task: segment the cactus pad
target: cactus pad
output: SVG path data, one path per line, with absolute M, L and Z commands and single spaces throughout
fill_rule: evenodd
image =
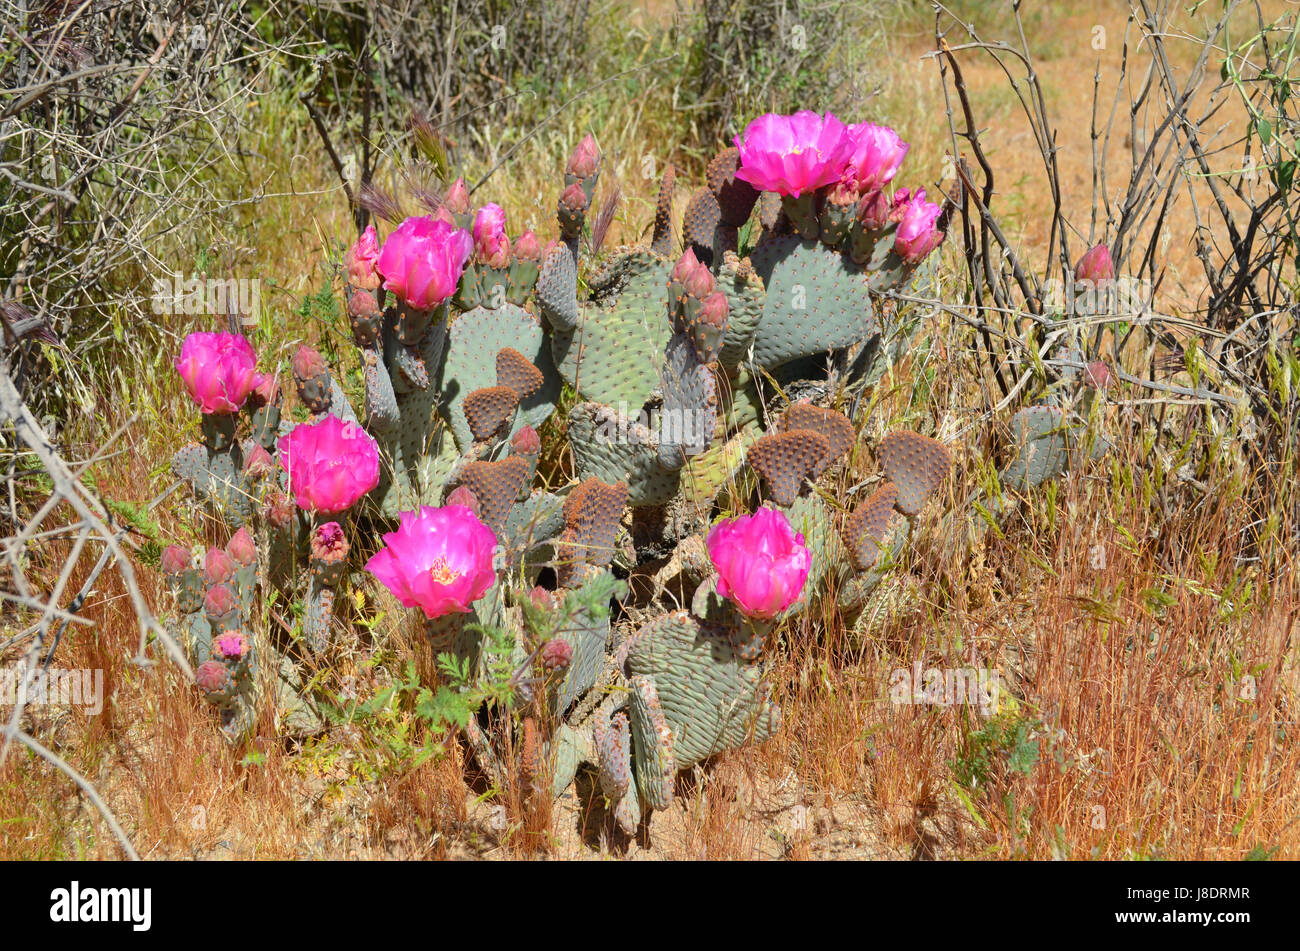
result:
M 782 417 L 780 427 L 783 431 L 808 430 L 819 433 L 826 438 L 829 448 L 827 464 L 840 460 L 852 447 L 855 435 L 851 422 L 842 413 L 804 401 L 799 401 L 790 405 Z
M 611 485 L 590 477 L 571 491 L 563 506 L 563 515 L 566 526 L 573 534 L 571 541 L 584 550 L 584 560 L 593 565 L 608 565 L 614 553 L 614 545 L 622 514 L 628 495 L 628 485 L 624 481 Z
M 462 405 L 462 410 L 474 439 L 478 441 L 488 441 L 511 420 L 519 404 L 519 396 L 515 390 L 507 386 L 495 386 L 476 390 L 466 395 Z
M 465 466 L 460 475 L 460 483 L 468 488 L 479 501 L 481 519 L 500 537 L 504 530 L 508 515 L 528 477 L 530 469 L 527 460 L 520 456 L 510 456 L 497 461 L 474 461 Z
M 899 430 L 887 434 L 878 446 L 879 461 L 886 476 L 897 488 L 897 508 L 909 516 L 917 515 L 930 495 L 938 488 L 952 465 L 951 452 L 941 443 L 931 438 L 906 430 Z
M 748 450 L 747 459 L 750 465 L 762 478 L 772 499 L 784 507 L 793 504 L 806 478 L 815 478 L 823 470 L 830 456 L 830 444 L 824 435 L 807 430 L 797 430 L 788 432 L 770 433 L 761 438 Z
M 503 347 L 496 355 L 495 366 L 498 386 L 510 388 L 521 401 L 536 395 L 541 389 L 545 381 L 543 373 L 521 353 L 512 347 Z
M 865 571 L 873 568 L 879 559 L 882 540 L 888 527 L 898 495 L 897 487 L 887 482 L 857 508 L 846 521 L 843 532 L 843 538 L 855 569 Z

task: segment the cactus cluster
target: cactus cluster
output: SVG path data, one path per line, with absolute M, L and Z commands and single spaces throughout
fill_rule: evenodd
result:
M 349 251 L 343 289 L 364 385 L 364 403 L 357 413 L 320 355 L 304 347 L 292 361 L 298 400 L 315 424 L 359 428 L 379 458 L 379 472 L 336 500 L 299 486 L 308 458 L 295 426 L 280 417 L 278 388 L 265 377 L 241 411 L 205 414 L 202 443 L 179 451 L 174 468 L 238 533 L 240 557 L 211 555 L 204 572 L 175 555 L 169 569 L 182 631 L 199 667 L 200 688 L 222 711 L 223 728 L 232 739 L 247 733 L 257 707 L 252 646 L 237 658 L 213 654 L 213 633 L 244 631 L 257 577 L 252 538 L 263 553 L 263 580 L 304 601 L 302 648 L 319 656 L 335 642 L 334 592 L 346 579 L 351 535 L 402 523 L 367 566 L 406 606 L 423 608 L 431 643 L 485 674 L 484 626 L 512 636 L 522 715 L 509 722 L 472 718 L 465 737 L 483 768 L 497 772 L 504 749 L 523 750 L 523 772 L 540 794 L 560 794 L 583 767 L 591 769 L 617 823 L 628 831 L 673 798 L 675 773 L 717 753 L 769 737 L 781 723 L 763 674 L 780 622 L 834 592 L 849 611 L 864 603 L 952 464 L 948 449 L 919 433 L 892 432 L 875 449 L 887 483 L 848 513 L 816 486 L 855 450 L 855 425 L 828 404 L 848 387 L 874 379 L 901 330 L 885 324 L 872 300 L 907 279 L 942 236 L 920 196 L 880 197 L 893 171 L 867 190 L 866 164 L 800 193 L 759 191 L 742 145 L 720 151 L 686 204 L 678 241 L 673 225 L 674 169 L 663 175 L 650 243 L 607 253 L 589 269 L 581 254 L 602 158 L 589 135 L 570 157 L 557 205 L 558 239 L 543 249 L 530 230 L 509 240 L 497 205 L 472 213 L 463 181 L 450 185 L 434 215 L 402 222 L 381 247 L 372 228 Z M 714 522 L 720 511 L 745 508 L 760 503 L 749 531 L 777 532 L 786 555 L 758 585 L 718 554 L 728 543 Z M 539 429 L 552 417 L 565 384 L 578 395 L 562 424 L 576 477 L 567 488 L 538 489 Z M 1022 425 L 1024 484 L 1060 467 L 1056 432 L 1035 419 Z M 656 595 L 633 595 L 625 578 L 655 573 Z M 672 603 L 662 582 L 673 573 L 690 607 Z M 483 527 L 496 542 L 495 561 L 475 539 Z M 513 743 L 499 743 L 502 729 L 519 731 Z M 741 231 L 758 237 L 742 250 Z

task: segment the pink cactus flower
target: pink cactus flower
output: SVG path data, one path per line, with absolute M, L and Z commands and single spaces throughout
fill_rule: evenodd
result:
M 249 641 L 243 633 L 238 631 L 232 631 L 218 636 L 214 642 L 216 652 L 227 659 L 236 660 L 241 659 L 250 649 Z
M 471 206 L 470 194 L 465 181 L 463 177 L 458 177 L 447 190 L 443 199 L 443 204 L 448 211 L 457 214 L 467 214 Z
M 895 234 L 894 249 L 907 264 L 914 264 L 922 260 L 944 240 L 945 234 L 936 225 L 942 209 L 939 205 L 925 201 L 925 189 L 919 189 L 901 208 L 901 214 Z
M 1115 270 L 1108 247 L 1103 244 L 1098 244 L 1087 251 L 1077 263 L 1075 269 L 1075 280 L 1080 281 L 1091 281 L 1095 283 L 1114 280 L 1115 276 Z
M 383 535 L 385 546 L 366 563 L 366 569 L 388 588 L 404 606 L 422 608 L 426 617 L 433 619 L 452 612 L 468 613 L 471 604 L 485 593 L 496 580 L 493 557 L 497 542 L 494 533 L 465 506 L 448 505 L 440 508 L 424 506 L 417 512 L 399 512 L 399 530 Z
M 504 210 L 496 203 L 489 203 L 478 211 L 473 226 L 473 239 L 476 253 L 479 259 L 496 267 L 504 266 L 508 261 L 510 247 L 505 228 L 506 218 Z
M 281 463 L 288 473 L 289 487 L 299 507 L 307 511 L 334 514 L 347 510 L 379 482 L 379 455 L 375 441 L 356 423 L 343 421 L 331 414 L 316 423 L 301 423 L 277 442 Z
M 765 114 L 747 125 L 743 140 L 738 136 L 734 141 L 740 152 L 741 166 L 735 175 L 758 188 L 796 198 L 836 181 L 841 177 L 853 144 L 843 123 L 830 112 L 822 116 L 810 111 L 800 111 L 793 115 Z
M 719 595 L 732 601 L 748 617 L 760 619 L 773 619 L 800 598 L 811 566 L 811 556 L 802 534 L 795 533 L 784 514 L 772 508 L 762 506 L 754 514 L 721 521 L 713 527 L 706 539 L 710 559 L 718 572 L 717 591 Z
M 845 176 L 854 178 L 861 194 L 867 194 L 881 189 L 895 177 L 910 147 L 892 128 L 865 123 L 848 126 L 846 136 L 852 144 L 847 157 L 848 172 Z
M 376 267 L 380 254 L 380 245 L 374 225 L 369 225 L 346 253 L 345 264 L 349 282 L 357 288 L 373 290 L 379 287 L 380 277 Z
M 174 363 L 191 397 L 204 414 L 232 414 L 238 412 L 257 383 L 260 376 L 256 373 L 256 354 L 243 334 L 197 332 L 188 335 L 183 343 L 181 353 Z
M 470 232 L 456 228 L 444 221 L 425 216 L 406 218 L 386 240 L 377 262 L 377 268 L 385 279 L 384 287 L 395 293 L 414 309 L 428 311 L 441 304 L 454 293 L 474 245 Z

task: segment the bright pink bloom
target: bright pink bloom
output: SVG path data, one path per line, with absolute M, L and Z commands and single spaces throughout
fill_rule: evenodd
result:
M 714 526 L 707 537 L 706 543 L 711 561 L 718 572 L 717 591 L 719 595 L 732 601 L 750 618 L 773 619 L 799 599 L 811 567 L 811 555 L 804 543 L 804 536 L 794 532 L 785 515 L 773 508 L 761 507 L 752 515 L 721 521 Z
M 1115 279 L 1115 273 L 1113 262 L 1108 247 L 1103 244 L 1098 244 L 1085 253 L 1075 266 L 1075 278 L 1079 281 L 1090 281 L 1098 283 Z
M 922 260 L 944 240 L 944 234 L 936 225 L 942 209 L 939 205 L 925 201 L 925 189 L 920 189 L 900 207 L 901 214 L 895 235 L 894 249 L 907 263 L 914 264 Z
M 473 240 L 469 232 L 456 228 L 444 221 L 426 217 L 408 217 L 386 240 L 377 262 L 377 268 L 385 279 L 385 288 L 395 293 L 415 310 L 431 310 L 453 295 L 473 248 Z
M 379 480 L 379 456 L 375 441 L 356 423 L 343 421 L 331 414 L 318 422 L 300 424 L 277 442 L 281 463 L 288 473 L 290 489 L 298 506 L 304 510 L 332 514 L 346 510 L 377 485 Z
M 735 175 L 762 190 L 774 191 L 786 196 L 797 197 L 838 180 L 844 171 L 852 142 L 843 123 L 831 113 L 820 116 L 810 111 L 800 111 L 791 116 L 768 113 L 752 121 L 745 130 L 744 139 L 737 137 L 734 142 L 740 151 L 741 166 Z
M 190 396 L 205 414 L 232 414 L 238 412 L 258 381 L 259 376 L 256 372 L 256 354 L 243 334 L 196 332 L 187 336 L 174 366 L 184 382 Z
M 480 260 L 490 263 L 494 266 L 501 266 L 505 263 L 501 258 L 508 258 L 509 250 L 509 243 L 505 230 L 506 218 L 504 210 L 496 203 L 489 203 L 478 211 L 473 226 L 473 238 L 475 249 Z
M 380 254 L 380 246 L 374 225 L 369 225 L 354 244 L 348 250 L 345 260 L 349 282 L 359 288 L 373 290 L 379 286 L 379 274 L 376 267 Z
M 483 596 L 496 580 L 493 557 L 497 542 L 494 533 L 465 506 L 449 505 L 439 508 L 424 506 L 418 512 L 400 512 L 398 530 L 383 536 L 385 546 L 368 561 L 365 568 L 388 588 L 404 606 L 421 608 L 430 620 L 452 612 L 467 613 L 472 602 Z
M 880 189 L 895 177 L 910 147 L 892 128 L 865 123 L 848 126 L 846 136 L 852 144 L 847 159 L 847 172 L 856 182 L 860 193 L 866 194 Z
M 232 631 L 218 636 L 215 640 L 214 644 L 217 653 L 228 659 L 237 660 L 243 657 L 250 647 L 247 637 L 240 631 Z

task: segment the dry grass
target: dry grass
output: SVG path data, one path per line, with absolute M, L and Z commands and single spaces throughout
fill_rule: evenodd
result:
M 786 631 L 771 673 L 785 725 L 767 745 L 728 754 L 681 777 L 677 802 L 636 843 L 612 839 L 572 794 L 539 809 L 515 774 L 503 798 L 504 820 L 457 748 L 412 769 L 388 741 L 422 742 L 421 723 L 400 709 L 374 728 L 335 727 L 301 747 L 276 737 L 269 721 L 249 745 L 233 751 L 219 738 L 203 700 L 165 663 L 145 670 L 131 665 L 137 626 L 115 577 L 106 573 L 84 611 L 96 627 L 69 633 L 57 666 L 103 668 L 108 705 L 100 718 L 44 706 L 30 711 L 24 725 L 99 787 L 143 857 L 220 858 L 379 857 L 426 858 L 623 855 L 665 858 L 837 857 L 1182 858 L 1300 857 L 1300 748 L 1292 739 L 1300 680 L 1291 639 L 1300 598 L 1295 569 L 1284 552 L 1266 575 L 1247 546 L 1253 522 L 1273 515 L 1277 537 L 1295 537 L 1284 511 L 1251 511 L 1237 443 L 1200 493 L 1176 479 L 1173 448 L 1151 452 L 1144 434 L 1129 432 L 1109 459 L 1027 498 L 995 531 L 975 538 L 966 519 L 945 523 L 941 514 L 982 486 L 998 431 L 989 425 L 970 433 L 943 502 L 923 515 L 920 541 L 892 580 L 900 602 L 862 634 L 847 629 L 837 615 L 803 619 Z M 342 329 L 295 317 L 298 300 L 325 283 L 352 224 L 308 127 L 269 122 L 262 149 L 269 194 L 245 236 L 250 272 L 278 277 L 254 346 L 284 358 L 298 338 L 348 351 Z M 557 170 L 568 148 L 593 124 L 611 164 L 602 188 L 620 184 L 626 197 L 608 244 L 634 243 L 650 220 L 653 186 L 640 177 L 640 160 L 669 139 L 665 128 L 630 101 L 575 112 L 539 136 L 483 188 L 516 223 L 550 234 Z M 147 499 L 169 484 L 164 462 L 180 440 L 174 422 L 193 416 L 164 360 L 187 326 L 125 336 L 117 373 L 96 380 L 95 404 L 129 406 L 143 416 L 95 471 L 97 489 L 107 499 Z M 960 323 L 931 316 L 921 346 L 882 384 L 852 465 L 837 477 L 839 494 L 878 472 L 866 448 L 896 423 L 957 430 L 988 403 L 988 382 Z M 0 857 L 116 857 L 118 848 L 74 788 L 42 762 L 18 751 L 0 771 Z M 917 14 L 892 35 L 898 68 L 875 105 L 914 142 L 909 180 L 936 181 L 947 144 L 931 117 L 941 115 L 933 64 L 910 61 L 930 46 L 928 14 Z M 925 668 L 990 667 L 1005 685 L 997 713 L 988 720 L 969 708 L 890 704 L 890 674 L 918 662 Z M 348 682 L 363 697 L 392 682 L 408 657 L 427 681 L 434 669 L 426 648 L 391 616 L 324 672 L 333 688 Z M 1063 129 L 1077 131 L 1079 59 L 1064 50 L 1043 67 Z M 988 139 L 1003 143 L 1002 160 L 1017 167 L 1014 116 L 988 76 L 974 72 L 971 92 L 993 117 Z M 216 534 L 175 496 L 158 519 L 183 545 Z M 1017 192 L 1017 173 L 1004 171 L 1005 200 L 1024 204 L 1022 242 L 1036 241 L 1033 191 Z M 69 440 L 84 456 L 105 434 L 90 415 L 69 423 Z M 1082 149 L 1066 142 L 1068 199 L 1087 202 L 1088 182 L 1069 171 Z M 158 573 L 142 565 L 144 594 L 161 609 L 168 601 Z M 1087 29 L 1087 15 L 1049 23 L 1066 37 Z M 1106 432 L 1126 431 L 1121 406 L 1103 408 Z M 496 163 L 489 145 L 466 171 L 471 180 Z M 1171 416 L 1187 442 L 1200 422 Z M 927 405 L 912 405 L 917 385 L 929 392 Z M 383 600 L 371 590 L 366 615 Z M 1105 565 L 1088 556 L 1101 545 Z

